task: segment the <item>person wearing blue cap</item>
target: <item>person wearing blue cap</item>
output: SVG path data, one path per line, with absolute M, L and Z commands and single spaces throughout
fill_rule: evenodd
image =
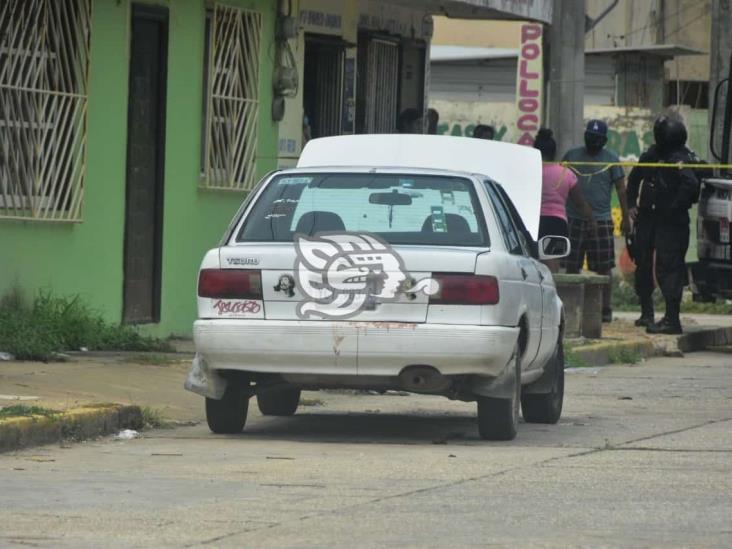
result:
M 630 223 L 626 201 L 625 176 L 621 167 L 616 165 L 609 166 L 595 165 L 585 166 L 580 165 L 571 167 L 578 177 L 578 184 L 586 200 L 593 209 L 594 225 L 577 210 L 572 203 L 567 203 L 568 228 L 571 245 L 570 255 L 562 262 L 568 274 L 578 274 L 582 268 L 586 255 L 589 269 L 597 274 L 610 276 L 615 263 L 614 242 L 614 227 L 611 211 L 612 192 L 613 186 L 617 192 L 622 212 L 622 232 L 627 235 L 630 230 Z M 607 141 L 608 125 L 602 120 L 593 119 L 588 122 L 584 136 L 585 146 L 572 149 L 565 154 L 563 160 L 569 162 L 588 162 L 611 163 L 620 161 L 617 154 L 605 148 Z M 604 322 L 612 321 L 611 296 L 611 284 L 604 287 L 602 316 Z

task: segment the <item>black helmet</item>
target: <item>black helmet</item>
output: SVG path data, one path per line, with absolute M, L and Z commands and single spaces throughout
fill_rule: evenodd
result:
M 655 121 L 653 131 L 656 144 L 663 150 L 675 150 L 683 147 L 686 143 L 688 137 L 686 128 L 682 122 L 673 118 L 665 116 L 661 116 Z

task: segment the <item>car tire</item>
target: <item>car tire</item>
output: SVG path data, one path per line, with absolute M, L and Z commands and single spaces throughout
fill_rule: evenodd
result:
M 257 404 L 262 415 L 269 416 L 290 416 L 294 415 L 298 407 L 301 393 L 299 389 L 289 387 L 282 389 L 267 390 L 257 394 Z
M 213 433 L 220 434 L 234 434 L 242 432 L 247 418 L 248 413 L 249 395 L 240 384 L 230 382 L 221 400 L 206 398 L 206 417 L 209 428 Z
M 564 389 L 564 358 L 563 345 L 560 340 L 556 347 L 555 353 L 549 365 L 549 372 L 553 375 L 550 393 L 540 394 L 523 394 L 521 398 L 522 415 L 525 421 L 529 423 L 554 424 L 560 420 L 563 405 Z
M 517 433 L 519 410 L 521 396 L 520 369 L 520 354 L 517 347 L 513 356 L 513 378 L 514 390 L 511 398 L 500 398 L 477 396 L 477 405 L 478 425 L 480 437 L 486 440 L 501 441 L 513 440 Z

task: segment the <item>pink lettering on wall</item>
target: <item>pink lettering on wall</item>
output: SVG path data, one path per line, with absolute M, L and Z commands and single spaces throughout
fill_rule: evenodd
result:
M 542 25 L 533 23 L 521 24 L 520 37 L 521 42 L 518 64 L 517 90 L 516 99 L 518 118 L 516 122 L 520 135 L 518 144 L 533 145 L 534 135 L 541 125 L 543 86 L 543 46 L 542 42 L 543 30 Z
M 525 114 L 518 119 L 517 124 L 518 129 L 525 132 L 537 131 L 539 128 L 539 117 L 535 114 Z
M 526 97 L 539 97 L 539 90 L 532 89 L 528 89 L 529 83 L 527 79 L 522 79 L 519 83 L 519 96 L 523 98 Z
M 534 60 L 538 58 L 541 53 L 541 49 L 539 45 L 535 44 L 527 44 L 522 47 L 521 53 L 523 58 L 529 60 Z
M 537 24 L 526 24 L 521 26 L 521 43 L 523 44 L 528 42 L 535 41 L 541 39 L 542 35 L 542 27 Z
M 523 113 L 533 113 L 537 112 L 539 105 L 538 100 L 534 98 L 524 98 L 519 100 L 519 110 Z

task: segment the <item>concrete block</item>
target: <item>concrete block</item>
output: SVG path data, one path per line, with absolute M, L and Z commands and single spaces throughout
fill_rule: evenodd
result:
M 555 279 L 558 294 L 562 301 L 564 306 L 565 322 L 565 337 L 570 338 L 578 338 L 582 336 L 583 326 L 583 312 L 585 296 L 585 287 L 582 282 L 570 281 L 559 281 Z

